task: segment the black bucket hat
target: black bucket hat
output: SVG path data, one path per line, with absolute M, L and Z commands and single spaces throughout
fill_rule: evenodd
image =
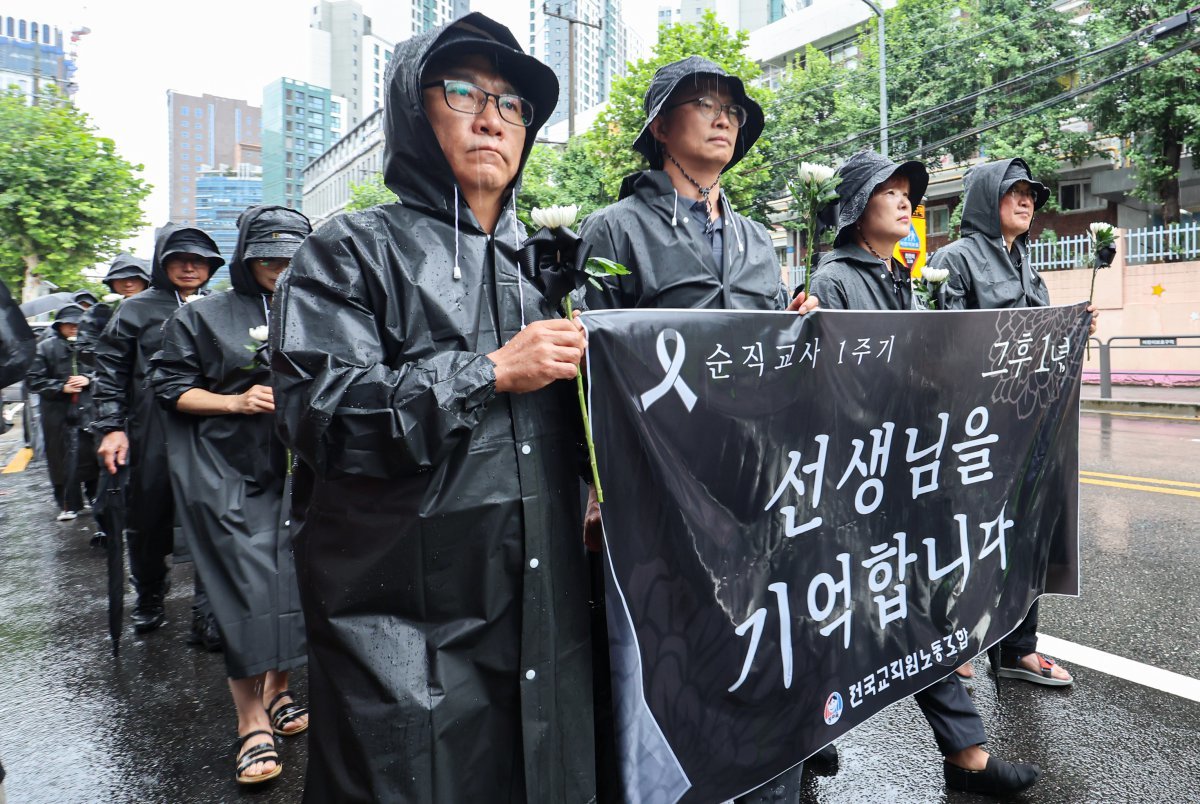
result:
M 205 258 L 213 273 L 226 262 L 214 248 L 214 243 L 193 229 L 181 229 L 171 237 L 160 258 L 163 264 L 174 254 L 194 254 Z
M 301 213 L 283 208 L 273 208 L 259 214 L 249 222 L 245 236 L 245 244 L 244 259 L 292 258 L 311 230 L 308 220 Z
M 149 286 L 150 278 L 149 261 L 135 257 L 127 253 L 121 253 L 113 261 L 108 272 L 102 281 L 112 290 L 114 280 L 134 278 L 143 279 Z
M 497 72 L 513 85 L 518 94 L 533 105 L 533 115 L 528 130 L 537 132 L 553 113 L 558 100 L 559 85 L 557 76 L 550 67 L 537 59 L 522 52 L 509 30 L 478 12 L 466 15 L 448 26 L 425 56 L 420 81 L 425 82 L 429 64 L 479 54 L 491 59 L 496 66 Z
M 899 164 L 873 151 L 862 151 L 851 156 L 836 170 L 842 180 L 838 187 L 835 246 L 840 246 L 849 241 L 854 227 L 863 214 L 872 195 L 876 188 L 897 174 L 906 176 L 910 183 L 910 195 L 914 209 L 920 203 L 928 187 L 929 179 L 925 165 L 918 161 L 909 161 Z M 828 206 L 823 214 L 827 221 L 832 218 Z
M 761 106 L 748 95 L 740 78 L 731 74 L 715 63 L 698 56 L 693 56 L 665 65 L 657 70 L 648 87 L 643 104 L 646 115 L 646 122 L 632 146 L 647 159 L 651 168 L 657 170 L 662 168 L 664 159 L 662 146 L 650 130 L 650 124 L 661 114 L 667 101 L 684 80 L 704 76 L 713 76 L 724 80 L 734 97 L 734 102 L 744 107 L 747 112 L 746 122 L 738 130 L 732 159 L 721 171 L 726 171 L 740 161 L 755 143 L 763 131 L 765 119 Z
M 1035 180 L 1026 162 L 1019 158 L 1014 158 L 1007 169 L 1000 186 L 1000 196 L 1003 197 L 1016 184 L 1023 181 L 1029 184 L 1035 193 L 1034 210 L 1040 210 L 1048 200 L 1050 195 L 1049 187 Z
M 86 303 L 90 305 L 96 305 L 99 301 L 95 295 L 91 291 L 84 289 L 76 290 L 72 295 L 72 301 L 76 303 Z
M 85 312 L 83 308 L 76 304 L 70 303 L 60 308 L 56 311 L 54 320 L 51 324 L 56 330 L 60 324 L 79 324 L 83 317 Z

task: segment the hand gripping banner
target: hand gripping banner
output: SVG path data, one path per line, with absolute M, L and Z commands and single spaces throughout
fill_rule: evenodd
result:
M 1078 390 L 1089 315 L 1080 306 L 968 312 L 819 312 L 802 318 L 790 313 L 658 310 L 587 313 L 591 421 L 606 498 L 602 507 L 607 559 L 608 622 L 618 749 L 625 799 L 631 802 L 723 802 L 766 782 L 891 704 L 923 689 L 1005 637 L 1042 593 L 1077 595 Z

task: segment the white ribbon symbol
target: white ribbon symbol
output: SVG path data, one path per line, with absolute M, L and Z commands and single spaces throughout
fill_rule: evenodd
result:
M 672 329 L 665 329 L 659 333 L 656 345 L 656 351 L 659 362 L 666 375 L 658 385 L 641 395 L 643 410 L 647 410 L 673 388 L 690 413 L 697 401 L 697 397 L 679 375 L 684 363 L 686 351 L 684 339 L 681 334 Z M 666 343 L 669 337 L 678 345 L 673 356 L 668 354 Z

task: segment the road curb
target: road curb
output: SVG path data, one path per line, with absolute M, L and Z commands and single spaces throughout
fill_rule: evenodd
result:
M 1082 412 L 1120 414 L 1150 418 L 1186 419 L 1200 421 L 1200 404 L 1135 400 L 1109 399 L 1083 399 L 1080 405 Z

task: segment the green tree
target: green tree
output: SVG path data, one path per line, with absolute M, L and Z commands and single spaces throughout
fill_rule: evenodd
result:
M 40 279 L 67 289 L 80 285 L 83 269 L 109 258 L 144 224 L 140 204 L 151 189 L 139 176 L 143 166 L 130 164 L 118 155 L 113 140 L 97 136 L 89 118 L 64 98 L 52 97 L 35 106 L 27 103 L 25 95 L 13 87 L 0 95 L 0 278 L 27 299 L 33 295 Z
M 647 167 L 645 159 L 631 148 L 645 121 L 643 99 L 655 71 L 666 64 L 694 55 L 709 59 L 746 82 L 748 93 L 765 108 L 775 94 L 768 88 L 749 85 L 761 74 L 761 68 L 744 54 L 749 35 L 746 31 L 732 32 L 707 11 L 701 23 L 664 26 L 659 29 L 659 38 L 650 57 L 629 65 L 627 74 L 613 82 L 607 107 L 588 131 L 586 142 L 588 159 L 598 168 L 600 181 L 606 199 L 616 199 L 623 179 L 629 174 Z M 734 207 L 744 214 L 761 221 L 766 221 L 766 204 L 771 182 L 766 172 L 756 170 L 764 161 L 759 145 L 722 177 L 721 185 Z
M 1145 201 L 1160 205 L 1163 222 L 1174 223 L 1180 221 L 1179 176 L 1184 152 L 1200 153 L 1200 53 L 1195 47 L 1121 81 L 1099 88 L 1090 98 L 1089 111 L 1100 131 L 1132 142 L 1131 159 L 1136 169 L 1135 195 Z M 1096 41 L 1111 41 L 1184 10 L 1193 4 L 1184 0 L 1108 0 L 1102 4 L 1095 4 L 1088 25 L 1090 36 Z M 1118 50 L 1097 64 L 1091 77 L 1098 78 L 1157 57 L 1179 45 L 1193 33 L 1185 32 Z
M 376 206 L 395 202 L 397 197 L 386 185 L 382 173 L 375 173 L 364 181 L 350 186 L 350 197 L 345 207 L 345 211 L 360 211 Z
M 589 146 L 594 136 L 589 132 L 571 139 L 565 146 L 540 143 L 535 145 L 524 168 L 518 200 L 519 212 L 526 217 L 532 208 L 574 204 L 580 207 L 579 219 L 612 202 L 613 198 L 605 192 L 602 182 L 601 166 L 589 157 Z

